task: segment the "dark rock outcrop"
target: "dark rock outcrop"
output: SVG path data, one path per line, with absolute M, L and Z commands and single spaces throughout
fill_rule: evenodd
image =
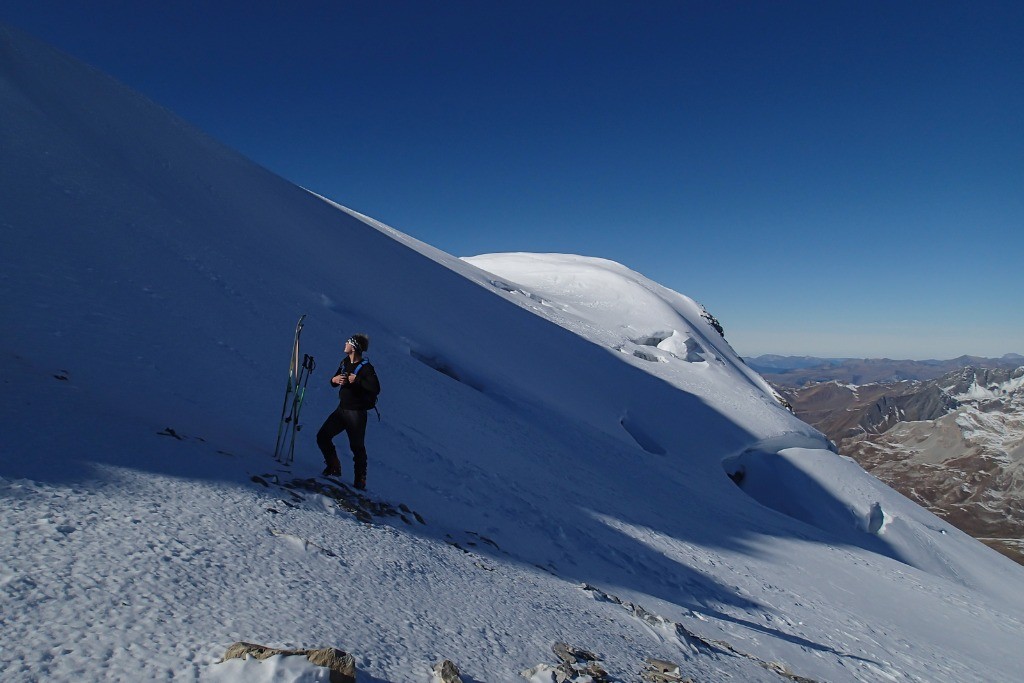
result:
M 462 679 L 459 671 L 456 665 L 449 660 L 445 660 L 435 665 L 433 671 L 434 675 L 433 680 L 434 683 L 462 683 Z

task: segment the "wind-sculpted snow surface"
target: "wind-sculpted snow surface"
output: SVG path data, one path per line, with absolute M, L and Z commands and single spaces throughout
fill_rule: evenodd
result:
M 885 520 L 860 506 L 865 474 L 838 467 L 820 435 L 785 412 L 685 297 L 657 292 L 667 303 L 655 316 L 613 330 L 562 305 L 583 306 L 472 266 L 273 176 L 107 77 L 12 31 L 0 28 L 0 266 L 2 405 L 5 422 L 0 438 L 0 663 L 5 681 L 232 678 L 216 661 L 231 643 L 241 640 L 288 648 L 337 647 L 355 655 L 361 681 L 425 681 L 441 658 L 456 662 L 467 680 L 510 680 L 551 659 L 552 644 L 565 641 L 594 652 L 616 680 L 633 680 L 648 657 L 674 662 L 696 680 L 785 680 L 785 671 L 814 680 L 1011 680 L 1018 672 L 1024 580 L 1021 568 L 937 520 L 909 513 L 888 489 L 871 490 Z M 369 502 L 338 485 L 307 483 L 322 466 L 311 435 L 337 401 L 323 369 L 313 374 L 293 469 L 281 468 L 271 458 L 292 330 L 300 313 L 307 313 L 302 349 L 332 368 L 345 337 L 360 330 L 372 335 L 370 355 L 382 379 L 381 422 L 370 421 Z M 853 542 L 833 527 L 772 510 L 730 481 L 723 463 L 755 451 L 767 458 L 794 448 L 830 479 L 787 490 L 830 514 L 851 500 L 870 533 L 901 553 L 889 554 Z M 926 563 L 902 552 L 899 518 L 926 542 Z M 586 339 L 534 313 L 537 306 L 567 317 Z

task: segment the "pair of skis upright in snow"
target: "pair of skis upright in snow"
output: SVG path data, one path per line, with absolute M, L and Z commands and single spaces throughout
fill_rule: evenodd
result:
M 294 459 L 295 436 L 300 429 L 299 416 L 310 374 L 315 368 L 314 357 L 304 353 L 300 362 L 299 358 L 301 333 L 306 315 L 303 314 L 296 325 L 285 395 L 275 449 L 275 459 L 280 463 L 290 465 Z

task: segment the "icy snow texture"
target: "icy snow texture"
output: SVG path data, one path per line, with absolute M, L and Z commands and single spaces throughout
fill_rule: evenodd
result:
M 294 186 L 239 156 L 108 78 L 14 32 L 0 27 L 0 291 L 4 429 L 0 435 L 0 663 L 5 681 L 197 679 L 220 671 L 217 660 L 236 639 L 283 647 L 338 647 L 354 654 L 364 681 L 429 681 L 432 664 L 449 657 L 473 680 L 507 680 L 551 658 L 551 644 L 565 640 L 599 653 L 612 674 L 629 681 L 647 656 L 677 661 L 699 681 L 780 679 L 759 662 L 780 662 L 801 675 L 822 680 L 1010 680 L 1018 674 L 1024 580 L 1021 568 L 913 506 L 826 450 L 821 436 L 783 411 L 684 297 L 657 290 L 665 305 L 626 329 L 581 314 L 643 293 L 619 275 L 563 304 L 495 284 L 493 275 Z M 251 475 L 310 476 L 321 468 L 312 433 L 337 400 L 325 380 L 346 336 L 366 330 L 382 381 L 382 422 L 370 423 L 370 493 L 421 513 L 427 524 L 380 519 L 364 525 L 329 497 L 254 484 Z M 308 312 L 302 348 L 318 358 L 293 471 L 282 471 L 270 460 L 294 321 Z M 809 515 L 780 514 L 780 495 L 762 497 L 768 508 L 728 479 L 723 464 L 744 458 L 788 467 L 743 481 L 779 491 Z M 703 361 L 634 340 L 668 332 L 696 339 Z M 874 502 L 892 519 L 871 535 L 858 527 Z M 566 315 L 577 335 L 534 313 L 538 305 Z M 687 631 L 734 648 L 701 651 Z M 893 554 L 866 547 L 862 536 L 885 541 Z M 655 364 L 613 347 L 666 357 Z M 598 599 L 585 582 L 622 601 Z

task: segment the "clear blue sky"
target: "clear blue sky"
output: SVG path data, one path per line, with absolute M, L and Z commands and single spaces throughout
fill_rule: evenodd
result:
M 507 250 L 578 253 L 615 259 L 701 302 L 722 321 L 728 338 L 743 356 L 765 353 L 921 358 L 1024 353 L 1024 2 L 837 2 L 631 2 L 184 2 L 0 0 L 0 18 L 106 71 L 281 175 L 458 256 Z

